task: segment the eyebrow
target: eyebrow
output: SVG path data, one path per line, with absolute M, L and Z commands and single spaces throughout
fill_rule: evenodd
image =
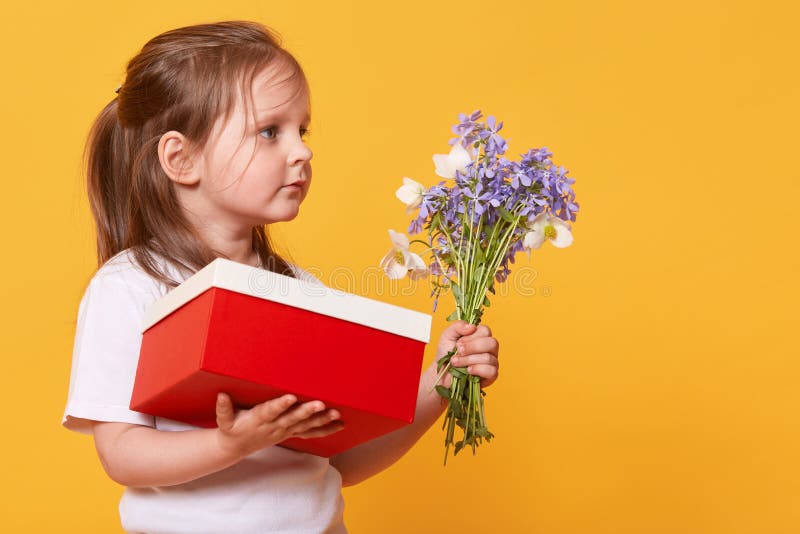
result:
M 256 116 L 258 120 L 265 120 L 270 119 L 284 115 L 284 112 L 275 112 L 268 108 L 266 109 L 256 109 Z M 311 122 L 311 117 L 310 113 L 307 113 L 304 118 L 304 122 Z

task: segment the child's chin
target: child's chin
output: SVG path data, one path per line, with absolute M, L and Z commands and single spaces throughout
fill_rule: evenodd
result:
M 284 210 L 278 213 L 274 213 L 273 216 L 267 223 L 272 222 L 287 222 L 292 220 L 296 218 L 299 214 L 299 204 L 296 207 L 289 209 Z

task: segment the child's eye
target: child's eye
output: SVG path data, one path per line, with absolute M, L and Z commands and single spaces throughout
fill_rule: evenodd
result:
M 259 132 L 260 135 L 265 133 L 269 134 L 263 137 L 270 139 L 275 138 L 276 134 L 276 128 L 274 127 L 264 128 L 261 132 Z
M 311 135 L 311 131 L 309 129 L 305 128 L 300 128 L 300 133 L 301 137 L 306 138 Z

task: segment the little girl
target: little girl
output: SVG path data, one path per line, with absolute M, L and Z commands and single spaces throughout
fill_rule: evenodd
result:
M 414 423 L 327 459 L 281 447 L 276 444 L 290 437 L 321 437 L 341 430 L 338 412 L 317 400 L 300 403 L 294 395 L 285 395 L 248 409 L 235 409 L 229 396 L 220 392 L 217 401 L 217 429 L 198 428 L 128 409 L 141 341 L 140 327 L 146 307 L 218 256 L 315 283 L 321 282 L 274 252 L 265 225 L 295 218 L 311 183 L 310 150 L 304 141 L 310 119 L 308 84 L 301 68 L 268 28 L 253 22 L 232 21 L 179 28 L 154 37 L 127 65 L 126 80 L 93 124 L 86 147 L 89 199 L 97 230 L 98 269 L 89 282 L 79 306 L 69 392 L 62 423 L 66 428 L 93 435 L 100 461 L 110 478 L 126 487 L 119 508 L 123 528 L 129 532 L 166 533 L 345 533 L 341 487 L 357 483 L 388 467 L 405 454 L 442 413 L 445 403 L 432 391 L 436 377 L 434 363 L 421 376 Z M 487 327 L 458 322 L 446 328 L 438 341 L 437 360 L 458 343 L 460 355 L 452 362 L 481 377 L 484 388 L 496 380 L 498 343 Z

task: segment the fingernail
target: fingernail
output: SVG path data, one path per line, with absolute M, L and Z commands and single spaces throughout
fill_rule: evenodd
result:
M 464 349 L 464 345 L 462 344 L 458 344 L 457 346 L 457 350 L 458 354 L 462 354 L 463 356 Z

